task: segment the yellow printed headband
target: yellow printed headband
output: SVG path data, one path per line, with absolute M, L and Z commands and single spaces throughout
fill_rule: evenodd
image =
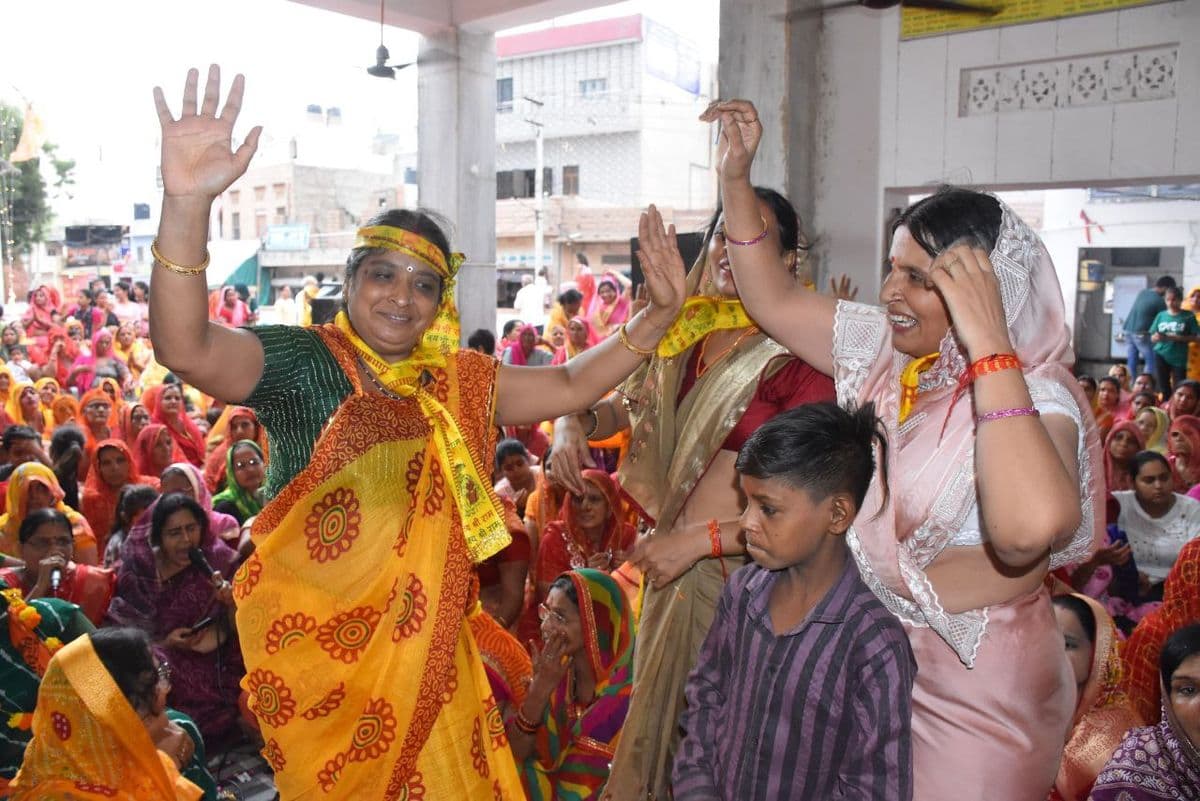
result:
M 355 249 L 361 248 L 382 249 L 400 252 L 418 259 L 428 264 L 443 278 L 450 279 L 454 277 L 465 258 L 462 253 L 451 253 L 448 265 L 441 250 L 429 240 L 414 232 L 393 226 L 377 225 L 358 229 L 354 245 Z

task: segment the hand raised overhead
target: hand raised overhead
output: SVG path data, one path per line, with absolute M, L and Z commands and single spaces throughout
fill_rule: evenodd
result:
M 172 116 L 161 87 L 154 87 L 155 104 L 162 130 L 161 171 L 165 195 L 182 197 L 215 198 L 245 172 L 257 147 L 262 128 L 255 126 L 235 151 L 232 146 L 232 131 L 242 104 L 244 77 L 240 74 L 235 77 L 219 116 L 217 112 L 220 90 L 220 68 L 215 64 L 210 66 L 202 103 L 197 109 L 198 69 L 189 70 L 185 83 L 182 105 L 178 119 Z

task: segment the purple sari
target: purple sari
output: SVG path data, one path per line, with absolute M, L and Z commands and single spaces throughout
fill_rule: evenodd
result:
M 1200 801 L 1200 751 L 1172 725 L 1169 714 L 1165 709 L 1160 724 L 1130 730 L 1097 778 L 1089 801 Z
M 104 624 L 138 627 L 159 644 L 173 629 L 189 627 L 208 616 L 213 616 L 228 635 L 222 645 L 213 652 L 204 654 L 155 646 L 155 652 L 172 666 L 172 676 L 168 705 L 192 717 L 199 727 L 208 748 L 216 751 L 238 737 L 240 680 L 246 672 L 235 632 L 226 622 L 225 611 L 215 600 L 211 578 L 193 565 L 165 580 L 160 580 L 150 539 L 151 522 L 157 501 L 142 513 L 121 546 L 122 560 L 117 579 L 117 588 Z M 212 529 L 211 499 L 206 490 L 197 498 L 201 506 L 210 512 L 209 525 L 200 546 L 210 566 L 230 580 L 237 566 L 237 553 L 214 535 Z

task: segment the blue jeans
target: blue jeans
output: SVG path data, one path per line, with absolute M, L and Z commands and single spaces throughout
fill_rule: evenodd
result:
M 1127 366 L 1131 383 L 1142 371 L 1152 375 L 1156 375 L 1156 355 L 1153 349 L 1149 334 L 1136 334 L 1126 332 L 1127 344 Z M 1145 361 L 1145 369 L 1140 371 L 1137 368 L 1139 356 Z

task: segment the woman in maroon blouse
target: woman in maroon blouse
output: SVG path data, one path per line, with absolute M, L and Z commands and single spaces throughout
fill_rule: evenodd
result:
M 762 422 L 780 412 L 804 403 L 833 400 L 833 383 L 760 332 L 743 311 L 726 254 L 722 211 L 718 209 L 710 222 L 705 249 L 688 277 L 689 302 L 662 343 L 674 343 L 674 356 L 653 358 L 614 394 L 582 414 L 557 420 L 551 461 L 556 474 L 577 496 L 585 491 L 580 468 L 587 459 L 586 443 L 630 427 L 632 444 L 618 476 L 623 491 L 654 529 L 641 539 L 628 557 L 646 578 L 635 662 L 633 696 L 607 787 L 612 798 L 666 798 L 678 736 L 671 722 L 680 720 L 684 685 L 709 627 L 726 577 L 746 562 L 738 521 L 742 507 L 734 465 L 739 447 Z M 799 218 L 785 197 L 761 187 L 757 191 L 764 227 L 761 244 L 779 254 L 779 269 L 795 275 L 802 248 Z

